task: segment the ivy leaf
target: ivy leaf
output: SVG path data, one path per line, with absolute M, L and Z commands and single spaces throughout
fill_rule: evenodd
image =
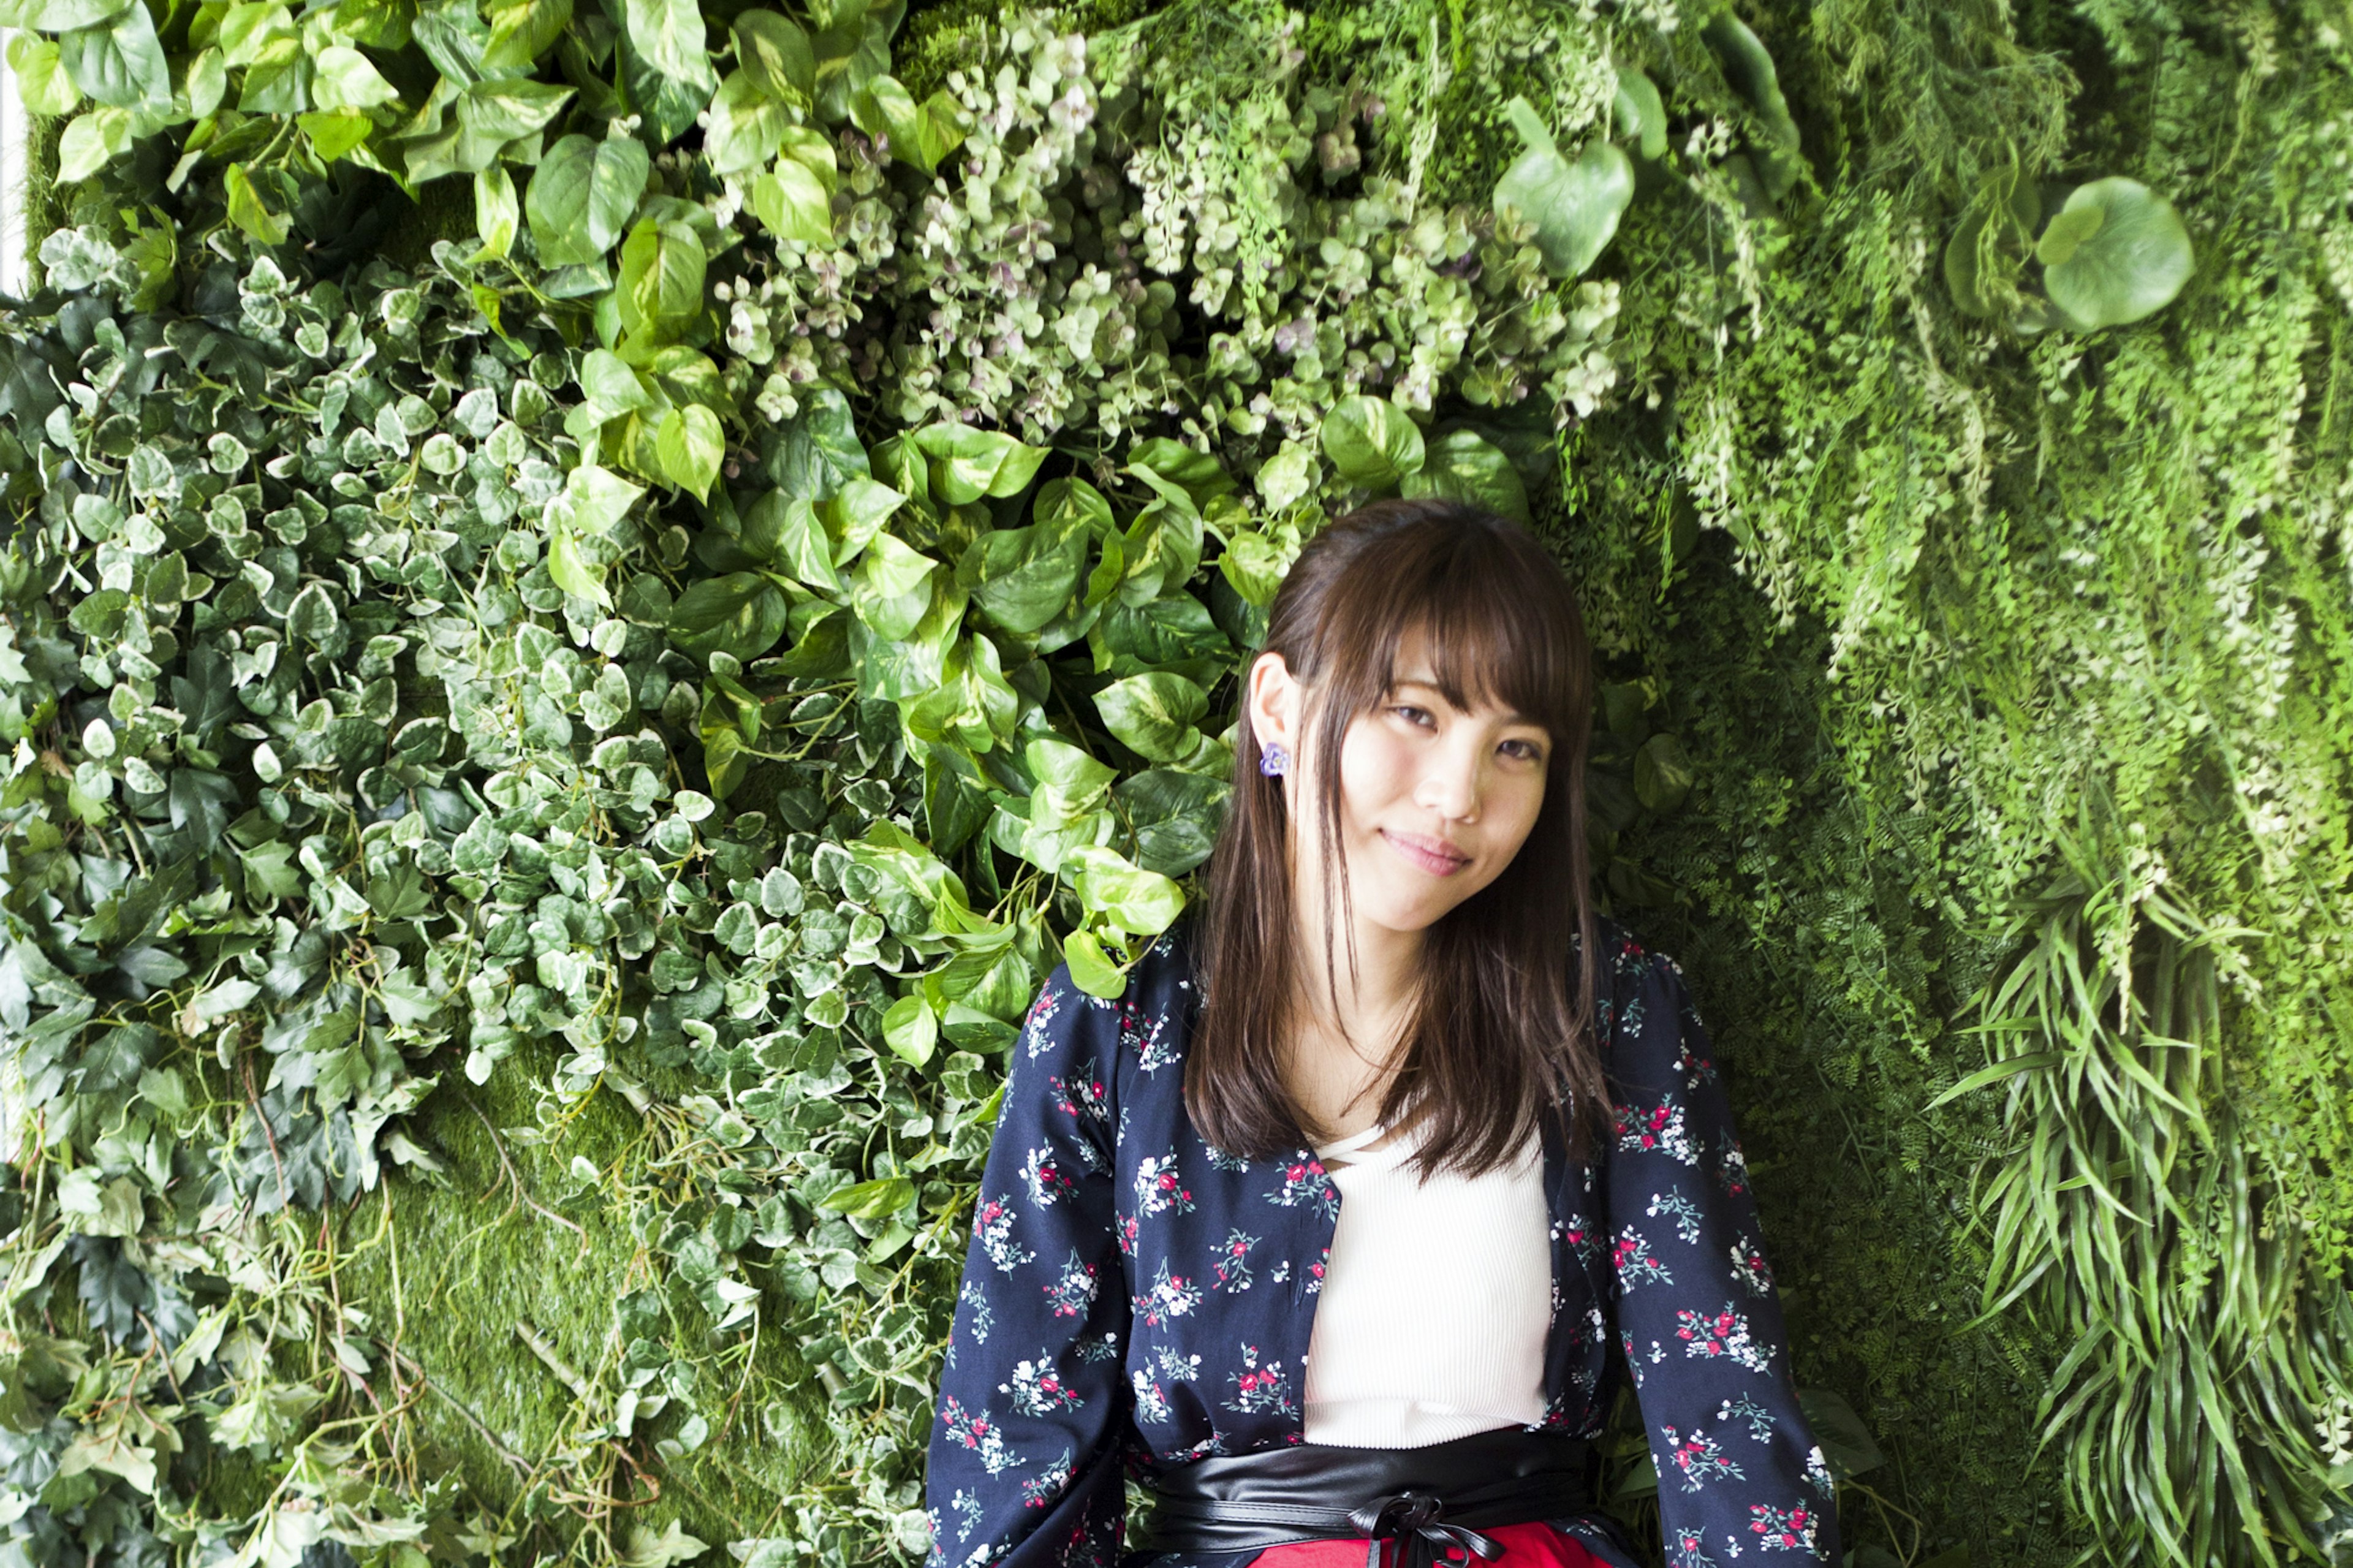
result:
M 8 0 L 0 5 L 0 25 L 15 29 L 56 34 L 104 23 L 124 11 L 135 0 Z
M 551 267 L 597 263 L 620 237 L 650 175 L 650 160 L 643 145 L 630 138 L 593 141 L 585 135 L 570 134 L 560 138 L 542 159 L 525 195 L 525 215 L 543 261 Z
M 2076 330 L 2088 331 L 2140 321 L 2172 301 L 2194 270 L 2194 256 L 2188 232 L 2169 201 L 2135 180 L 2111 176 L 2077 187 L 2048 225 L 2036 248 L 2050 299 Z
M 739 66 L 767 97 L 780 103 L 806 102 L 815 90 L 816 59 L 808 34 L 798 23 L 776 11 L 753 10 L 737 15 L 732 25 Z
M 1320 437 L 1324 452 L 1345 481 L 1376 491 L 1394 488 L 1408 475 L 1419 471 L 1425 461 L 1424 439 L 1419 427 L 1405 411 L 1388 399 L 1358 395 L 1339 401 L 1324 418 Z
M 748 202 L 754 216 L 774 236 L 811 245 L 830 244 L 834 233 L 829 195 L 815 172 L 798 160 L 785 158 L 753 181 Z
M 319 51 L 314 59 L 312 95 L 318 108 L 324 110 L 364 110 L 398 100 L 398 91 L 358 49 L 343 45 L 332 45 Z
M 1496 210 L 1514 209 L 1535 228 L 1535 241 L 1548 272 L 1556 278 L 1572 278 L 1586 272 L 1614 236 L 1635 187 L 1631 164 L 1623 152 L 1607 141 L 1593 141 L 1572 164 L 1558 153 L 1550 132 L 1524 97 L 1514 97 L 1506 110 L 1527 148 L 1496 184 L 1492 199 Z
M 63 65 L 58 42 L 26 32 L 18 32 L 8 37 L 5 58 L 14 72 L 26 107 L 35 114 L 57 118 L 73 112 L 82 96 Z
M 232 164 L 225 174 L 224 184 L 227 193 L 227 214 L 231 222 L 250 237 L 266 245 L 283 244 L 290 231 L 284 218 L 269 211 L 244 164 Z
M 718 416 L 706 407 L 698 404 L 670 410 L 659 429 L 656 443 L 658 457 L 665 475 L 701 500 L 706 500 L 723 458 L 724 439 Z
M 58 41 L 60 60 L 75 85 L 95 102 L 157 114 L 170 109 L 172 96 L 169 67 L 145 4 L 131 5 L 108 22 L 66 33 Z
M 739 68 L 723 79 L 709 107 L 704 145 L 714 174 L 737 174 L 760 166 L 775 155 L 787 124 L 785 104 L 771 95 L 748 70 Z
M 1105 955 L 1100 940 L 1092 932 L 1083 931 L 1073 933 L 1063 942 L 1063 957 L 1072 981 L 1085 994 L 1105 1000 L 1116 1000 L 1124 994 L 1126 985 L 1125 973 Z
M 1423 467 L 1405 477 L 1400 492 L 1407 497 L 1438 496 L 1475 505 L 1525 524 L 1532 520 L 1523 480 L 1506 455 L 1472 430 L 1458 429 L 1439 437 L 1430 447 Z
M 672 80 L 707 91 L 716 84 L 702 11 L 696 0 L 624 0 L 623 11 L 628 41 L 649 66 Z
M 902 996 L 887 1010 L 882 1020 L 885 1044 L 900 1058 L 918 1068 L 926 1065 L 934 1055 L 938 1036 L 938 1020 L 920 993 Z
M 1198 731 L 1193 727 L 1208 711 L 1208 697 L 1199 686 L 1179 675 L 1154 671 L 1113 682 L 1095 694 L 1094 702 L 1110 731 L 1132 750 L 1152 761 L 1171 762 L 1187 755 L 1198 743 Z

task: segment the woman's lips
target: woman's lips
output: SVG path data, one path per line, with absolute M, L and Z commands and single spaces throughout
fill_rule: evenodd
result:
M 1388 829 L 1379 829 L 1381 837 L 1406 859 L 1432 875 L 1442 877 L 1453 874 L 1469 863 L 1469 858 L 1436 840 Z

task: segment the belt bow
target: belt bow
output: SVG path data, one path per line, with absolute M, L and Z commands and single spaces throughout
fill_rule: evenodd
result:
M 1451 1560 L 1450 1547 L 1459 1545 L 1481 1559 L 1494 1559 L 1504 1554 L 1504 1543 L 1466 1526 L 1441 1522 L 1446 1505 L 1440 1496 L 1409 1489 L 1379 1497 L 1349 1512 L 1348 1521 L 1369 1539 L 1366 1568 L 1387 1568 L 1388 1542 L 1395 1540 L 1399 1547 L 1398 1568 L 1431 1568 L 1440 1561 Z

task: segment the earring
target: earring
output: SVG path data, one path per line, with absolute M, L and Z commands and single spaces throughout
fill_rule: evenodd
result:
M 1279 742 L 1268 742 L 1262 749 L 1260 765 L 1262 774 L 1271 777 L 1283 776 L 1290 770 L 1291 757 L 1286 748 Z

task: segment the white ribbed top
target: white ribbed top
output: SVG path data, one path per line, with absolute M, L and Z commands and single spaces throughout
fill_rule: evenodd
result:
M 1506 1426 L 1533 1424 L 1544 1415 L 1543 1359 L 1550 1316 L 1550 1253 L 1541 1142 L 1534 1135 L 1515 1165 L 1472 1179 L 1449 1169 L 1421 1184 L 1406 1163 L 1416 1141 L 1406 1137 L 1377 1150 L 1363 1148 L 1388 1130 L 1378 1126 L 1315 1149 L 1319 1156 L 1345 1155 L 1349 1163 L 1328 1170 L 1343 1199 L 1314 1321 L 1305 1367 L 1305 1441 L 1373 1447 L 1420 1447 Z

